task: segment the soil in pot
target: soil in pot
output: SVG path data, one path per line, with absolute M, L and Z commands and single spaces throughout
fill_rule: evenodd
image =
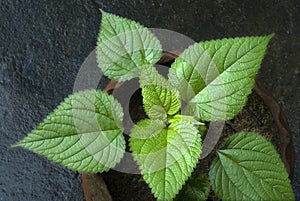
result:
M 254 91 L 249 97 L 247 104 L 241 112 L 237 115 L 235 119 L 226 122 L 222 135 L 212 153 L 205 158 L 199 161 L 199 163 L 192 174 L 202 173 L 208 175 L 210 165 L 216 157 L 216 150 L 220 148 L 227 138 L 237 132 L 244 131 L 250 131 L 259 133 L 271 141 L 279 153 L 281 152 L 279 139 L 273 118 L 268 108 L 258 94 L 257 95 Z M 110 170 L 108 173 L 102 173 L 103 178 L 111 194 L 113 201 L 152 201 L 156 200 L 152 194 L 150 189 L 147 184 L 143 180 L 141 175 L 135 175 L 118 172 L 114 170 Z M 141 92 L 139 89 L 132 97 L 129 104 L 131 118 L 135 123 L 142 119 L 146 118 L 146 115 L 143 110 Z M 215 200 L 216 198 L 212 192 L 211 192 L 208 200 Z

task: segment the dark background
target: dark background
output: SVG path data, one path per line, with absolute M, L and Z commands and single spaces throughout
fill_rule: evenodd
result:
M 260 72 L 259 76 L 272 92 L 284 109 L 292 131 L 297 154 L 295 176 L 293 187 L 296 194 L 296 199 L 300 200 L 300 107 L 299 90 L 300 56 L 299 51 L 300 18 L 299 1 L 267 1 L 249 0 L 245 1 L 221 0 L 216 1 L 192 0 L 166 0 L 162 1 L 154 0 L 120 1 L 74 0 L 27 0 L 22 1 L 0 0 L 0 152 L 0 201 L 35 200 L 84 200 L 80 175 L 59 166 L 35 154 L 20 148 L 10 149 L 10 145 L 21 139 L 29 132 L 68 95 L 72 93 L 74 81 L 79 67 L 90 52 L 95 48 L 101 17 L 99 8 L 109 12 L 136 20 L 148 27 L 170 29 L 186 35 L 192 38 L 196 41 L 228 37 L 269 34 L 273 32 L 277 34 L 271 41 Z

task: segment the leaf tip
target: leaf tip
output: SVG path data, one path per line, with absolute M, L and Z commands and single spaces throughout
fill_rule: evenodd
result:
M 110 15 L 112 15 L 110 13 L 105 11 L 101 8 L 99 8 L 100 14 L 101 12 L 102 19 L 109 16 Z
M 17 142 L 11 145 L 11 148 L 22 147 L 22 141 L 18 141 L 20 142 Z
M 275 35 L 275 33 L 270 33 L 272 34 L 269 34 L 264 37 L 266 42 L 269 43 L 269 42 Z
M 103 14 L 106 14 L 106 12 L 102 9 L 100 7 L 99 10 L 103 16 Z
M 272 33 L 267 36 L 269 39 L 270 39 L 274 37 L 275 35 L 275 33 Z

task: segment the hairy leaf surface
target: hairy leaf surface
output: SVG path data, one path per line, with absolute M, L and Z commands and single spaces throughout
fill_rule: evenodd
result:
M 125 141 L 122 132 L 122 126 L 123 112 L 120 104 L 111 96 L 104 92 L 93 90 L 86 90 L 71 95 L 67 98 L 39 125 L 21 141 L 13 146 L 21 146 L 46 157 L 55 162 L 74 170 L 81 172 L 101 172 L 106 171 L 110 168 L 114 167 L 121 159 L 125 151 Z
M 176 88 L 173 87 L 163 76 L 158 73 L 154 67 L 150 67 L 141 71 L 140 82 L 142 89 L 143 102 L 145 111 L 148 116 L 153 119 L 166 119 L 167 115 L 172 115 L 178 112 L 180 108 L 181 104 L 179 97 L 179 93 Z
M 155 64 L 160 59 L 162 52 L 161 44 L 157 38 L 146 28 L 142 25 L 132 20 L 124 18 L 102 11 L 102 18 L 99 36 L 98 39 L 96 52 L 98 65 L 105 75 L 110 78 L 119 81 L 124 81 L 139 76 L 138 71 L 139 68 L 147 67 L 150 64 Z
M 217 158 L 212 164 L 209 176 L 212 187 L 215 193 L 223 200 L 294 200 L 293 192 L 291 186 L 285 167 L 278 154 L 271 143 L 261 136 L 257 134 L 249 132 L 242 132 L 230 137 L 226 142 L 223 148 L 217 152 Z
M 143 177 L 150 187 L 153 193 L 158 200 L 172 200 L 181 188 L 190 175 L 197 163 L 201 152 L 201 138 L 194 124 L 189 121 L 185 121 L 183 120 L 171 123 L 170 125 L 166 126 L 162 120 L 143 120 L 136 125 L 132 130 L 130 141 L 130 147 L 135 159 L 140 167 Z M 157 129 L 150 132 L 151 128 L 155 128 Z
M 171 68 L 169 75 L 170 82 L 180 91 L 180 97 L 188 103 L 184 113 L 194 115 L 204 121 L 219 121 L 231 119 L 241 110 L 246 103 L 248 95 L 251 93 L 257 72 L 260 66 L 266 50 L 267 45 L 272 35 L 259 37 L 246 37 L 217 40 L 201 42 L 189 47 L 176 59 Z

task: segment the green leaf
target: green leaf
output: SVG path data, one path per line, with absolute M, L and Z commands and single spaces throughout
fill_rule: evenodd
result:
M 65 99 L 47 118 L 21 141 L 14 145 L 23 147 L 44 156 L 53 161 L 74 170 L 81 172 L 101 172 L 106 171 L 110 168 L 114 167 L 121 159 L 125 151 L 125 141 L 122 132 L 122 126 L 123 112 L 120 104 L 111 96 L 104 92 L 93 90 L 86 90 L 74 94 Z
M 130 138 L 130 148 L 133 154 L 134 158 L 137 162 L 141 170 L 144 179 L 150 187 L 153 193 L 158 200 L 172 200 L 181 188 L 190 175 L 197 163 L 201 152 L 201 138 L 193 123 L 183 120 L 174 122 L 167 126 L 160 120 L 143 120 L 136 125 L 132 130 Z
M 142 88 L 142 92 L 144 108 L 145 111 L 148 116 L 153 119 L 166 119 L 168 115 L 173 115 L 179 111 L 181 104 L 178 91 L 161 75 L 158 73 L 154 67 L 149 67 L 141 71 L 140 80 L 140 84 Z
M 234 38 L 201 42 L 190 47 L 183 52 L 176 60 L 172 66 L 169 75 L 170 82 L 180 91 L 180 95 L 183 100 L 189 102 L 184 114 L 194 115 L 204 121 L 221 121 L 233 118 L 243 107 L 246 103 L 247 97 L 252 91 L 254 80 L 260 66 L 266 50 L 267 44 L 273 35 L 258 37 L 250 37 Z
M 162 48 L 158 39 L 146 28 L 140 24 L 134 21 L 101 11 L 102 13 L 102 20 L 97 45 L 96 54 L 98 65 L 105 75 L 110 78 L 119 81 L 124 81 L 138 76 L 137 70 L 140 68 L 145 67 L 149 64 L 154 64 L 161 58 Z
M 208 197 L 210 190 L 210 184 L 207 177 L 206 176 L 201 174 L 197 174 L 197 175 L 192 176 L 186 183 L 179 193 L 175 200 L 178 201 L 206 201 Z
M 205 83 L 200 74 L 200 70 L 204 69 L 202 63 L 196 63 L 204 59 L 200 59 L 204 56 L 208 57 L 203 48 L 198 44 L 189 47 L 178 57 L 175 60 L 172 64 L 168 74 L 169 82 L 179 90 L 181 99 L 187 102 L 193 98 L 203 87 Z
M 294 197 L 290 182 L 285 168 L 278 154 L 271 143 L 261 136 L 257 134 L 249 132 L 241 132 L 241 133 L 231 136 L 226 142 L 223 148 L 217 152 L 217 158 L 213 163 L 209 174 L 209 178 L 213 189 L 217 196 L 223 200 L 294 200 Z
M 194 117 L 190 116 L 183 115 L 177 114 L 173 116 L 169 119 L 169 121 L 167 122 L 171 123 L 175 123 L 179 121 L 186 121 L 193 124 L 194 125 L 200 125 L 205 126 L 205 124 L 196 120 Z

